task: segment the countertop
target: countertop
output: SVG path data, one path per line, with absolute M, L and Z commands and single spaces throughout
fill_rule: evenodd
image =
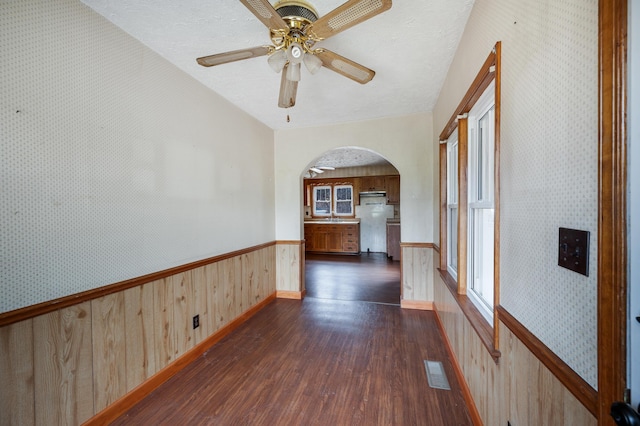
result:
M 303 224 L 358 224 L 360 223 L 360 219 L 356 218 L 355 219 L 351 218 L 347 219 L 332 219 L 334 220 L 328 219 L 306 219 Z

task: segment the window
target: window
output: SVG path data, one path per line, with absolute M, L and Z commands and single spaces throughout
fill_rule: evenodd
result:
M 444 284 L 449 290 L 485 347 L 496 361 L 500 357 L 497 317 L 494 313 L 499 304 L 500 288 L 499 276 L 496 272 L 500 262 L 499 230 L 500 214 L 500 182 L 495 178 L 499 176 L 500 130 L 500 60 L 501 42 L 497 43 L 481 67 L 479 72 L 460 103 L 439 135 L 440 195 L 440 243 L 441 247 L 439 271 Z
M 486 89 L 469 113 L 468 120 L 468 231 L 468 278 L 467 293 L 488 321 L 492 322 L 494 302 L 494 215 L 495 211 L 494 196 L 494 173 L 495 93 L 493 81 Z
M 329 184 L 327 185 L 321 185 L 313 187 L 313 216 L 354 216 L 353 191 L 353 186 L 344 184 L 338 185 Z
M 314 187 L 313 198 L 313 216 L 330 216 L 331 214 L 332 199 L 331 194 L 331 186 L 318 186 Z
M 447 239 L 448 243 L 447 248 L 447 269 L 453 278 L 457 280 L 458 259 L 457 261 L 458 221 L 458 136 L 456 130 L 450 137 L 447 142 L 447 180 Z
M 350 185 L 337 185 L 334 187 L 335 193 L 335 207 L 334 211 L 335 215 L 340 216 L 353 216 L 353 187 Z

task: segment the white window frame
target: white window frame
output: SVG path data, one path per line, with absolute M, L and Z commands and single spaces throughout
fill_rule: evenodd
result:
M 334 189 L 333 194 L 334 199 L 333 210 L 335 216 L 354 216 L 353 191 L 353 185 L 336 185 L 332 188 Z M 350 197 L 349 199 L 342 200 L 338 200 L 338 191 L 341 189 L 349 189 Z M 339 214 L 338 203 L 349 204 L 349 211 L 340 213 Z
M 332 213 L 333 200 L 332 196 L 333 196 L 332 186 L 327 185 L 325 186 L 315 186 L 313 189 L 313 216 L 324 216 L 329 217 Z M 324 202 L 329 202 L 329 212 L 322 211 L 318 211 L 317 207 L 318 199 L 318 194 L 319 190 L 329 190 L 329 195 L 328 199 L 323 199 L 319 201 Z
M 495 280 L 494 273 L 494 250 L 495 228 L 494 220 L 495 210 L 495 186 L 494 182 L 495 160 L 495 80 L 486 89 L 470 111 L 468 117 L 468 264 L 468 276 L 467 295 L 476 306 L 489 323 L 493 323 Z
M 458 218 L 459 214 L 458 203 L 459 199 L 458 170 L 458 131 L 456 128 L 447 141 L 447 176 L 446 180 L 447 184 L 447 242 L 447 269 L 450 275 L 457 281 L 458 263 Z

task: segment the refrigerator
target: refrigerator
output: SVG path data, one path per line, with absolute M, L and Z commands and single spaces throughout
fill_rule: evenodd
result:
M 360 246 L 361 252 L 379 252 L 386 253 L 386 226 L 387 218 L 394 218 L 394 206 L 386 203 L 386 195 L 363 196 L 361 193 L 360 200 L 360 205 L 355 207 L 356 217 L 360 219 Z

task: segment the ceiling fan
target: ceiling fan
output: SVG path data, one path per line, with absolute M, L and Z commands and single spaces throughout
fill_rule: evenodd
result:
M 315 43 L 332 36 L 389 9 L 392 4 L 392 0 L 350 0 L 320 18 L 314 8 L 306 0 L 280 0 L 273 5 L 267 0 L 240 0 L 261 22 L 269 28 L 272 45 L 253 47 L 197 58 L 198 64 L 208 67 L 265 55 L 269 56 L 267 61 L 274 71 L 282 73 L 278 105 L 282 108 L 288 108 L 295 105 L 298 83 L 300 79 L 300 66 L 303 62 L 311 74 L 315 74 L 322 66 L 362 84 L 369 82 L 375 75 L 374 71 L 324 48 L 315 48 Z
M 320 174 L 324 173 L 325 169 L 331 171 L 335 170 L 335 167 L 329 166 L 317 166 L 317 165 L 309 168 L 308 172 L 306 173 L 304 177 L 307 178 L 312 178 Z

